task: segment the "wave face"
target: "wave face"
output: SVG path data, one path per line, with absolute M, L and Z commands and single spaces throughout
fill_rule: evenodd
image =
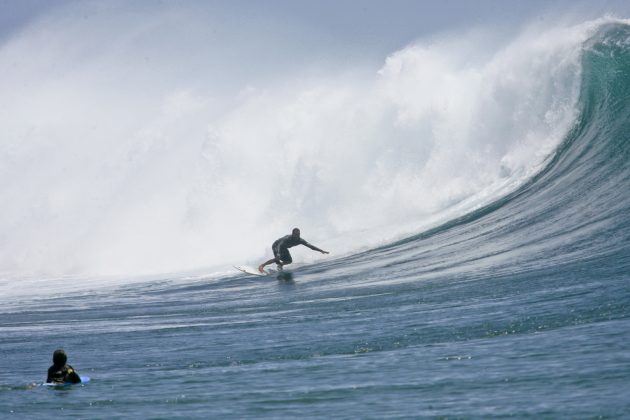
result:
M 436 228 L 373 252 L 386 254 L 397 264 L 403 264 L 413 279 L 422 272 L 434 276 L 436 268 L 444 268 L 467 276 L 493 276 L 567 267 L 593 266 L 621 274 L 627 272 L 629 260 L 630 206 L 630 135 L 630 104 L 628 100 L 630 89 L 630 28 L 625 24 L 603 24 L 595 34 L 584 43 L 582 59 L 582 85 L 580 90 L 577 120 L 544 169 L 515 191 L 488 205 Z M 431 263 L 418 271 L 417 258 Z M 373 260 L 372 252 L 367 257 Z
M 78 417 L 159 417 L 167 413 L 188 418 L 227 417 L 246 418 L 324 418 L 333 411 L 340 418 L 436 417 L 593 418 L 624 418 L 630 410 L 625 390 L 630 378 L 630 134 L 630 26 L 623 22 L 603 21 L 590 26 L 578 48 L 579 81 L 575 105 L 570 95 L 571 123 L 562 140 L 540 169 L 510 192 L 421 233 L 387 245 L 295 269 L 292 280 L 261 279 L 234 274 L 218 278 L 165 278 L 160 281 L 96 290 L 6 302 L 2 305 L 0 354 L 8 366 L 20 366 L 24 381 L 41 381 L 51 350 L 63 344 L 75 369 L 92 377 L 89 386 L 73 389 L 71 402 L 59 402 L 58 394 L 17 384 L 14 370 L 0 369 L 0 410 L 28 417 L 47 415 L 52 407 Z M 553 68 L 563 73 L 562 56 Z M 536 90 L 533 101 L 546 96 Z M 571 76 L 559 78 L 573 86 Z

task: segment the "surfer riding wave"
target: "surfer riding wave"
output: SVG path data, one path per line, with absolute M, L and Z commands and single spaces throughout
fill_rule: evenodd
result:
M 300 237 L 300 228 L 294 228 L 291 234 L 278 239 L 272 244 L 272 250 L 275 257 L 258 266 L 258 270 L 263 274 L 265 266 L 275 262 L 277 265 L 279 270 L 282 270 L 283 266 L 292 263 L 292 258 L 288 248 L 289 248 L 299 245 L 303 245 L 313 250 L 321 252 L 323 254 L 329 254 L 329 252 L 321 249 L 309 243 Z

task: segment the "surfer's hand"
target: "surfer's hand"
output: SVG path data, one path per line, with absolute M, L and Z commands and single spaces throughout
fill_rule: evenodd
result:
M 329 254 L 329 252 L 327 251 L 322 250 L 321 253 L 324 254 Z

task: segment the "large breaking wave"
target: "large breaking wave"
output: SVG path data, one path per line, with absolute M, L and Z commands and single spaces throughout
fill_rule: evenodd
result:
M 196 70 L 191 81 L 185 56 L 177 67 L 156 55 L 165 23 L 160 20 L 119 34 L 111 47 L 104 48 L 98 29 L 73 48 L 66 47 L 86 27 L 43 20 L 6 41 L 0 48 L 2 107 L 10 111 L 0 115 L 4 133 L 0 154 L 0 193 L 3 203 L 0 224 L 0 269 L 9 288 L 16 278 L 62 276 L 138 275 L 220 268 L 234 262 L 251 262 L 264 258 L 271 241 L 298 225 L 308 240 L 341 256 L 403 238 L 457 218 L 502 199 L 549 165 L 557 165 L 577 150 L 596 148 L 583 133 L 575 140 L 577 130 L 601 130 L 605 121 L 623 125 L 624 112 L 613 109 L 602 99 L 629 89 L 622 77 L 603 84 L 595 84 L 594 78 L 606 77 L 610 65 L 628 59 L 627 23 L 605 19 L 576 26 L 526 30 L 518 37 L 500 42 L 483 32 L 419 41 L 389 56 L 379 70 L 350 64 L 340 73 L 303 71 L 228 90 Z M 211 57 L 212 51 L 203 51 L 203 30 L 188 48 Z M 606 167 L 606 161 L 586 164 L 586 173 Z M 605 150 L 627 150 L 621 138 Z M 568 175 L 555 172 L 553 183 Z M 568 137 L 582 146 L 566 146 Z M 313 255 L 303 253 L 299 260 L 308 261 Z

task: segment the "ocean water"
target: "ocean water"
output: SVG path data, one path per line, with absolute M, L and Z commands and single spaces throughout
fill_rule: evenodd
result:
M 468 198 L 472 206 L 438 206 L 434 225 L 379 243 L 297 266 L 284 278 L 247 276 L 239 273 L 153 275 L 150 281 L 134 275 L 101 285 L 90 276 L 4 276 L 0 321 L 0 412 L 3 418 L 29 418 L 63 415 L 85 418 L 423 418 L 630 418 L 630 157 L 630 27 L 624 22 L 603 20 L 578 31 L 584 36 L 550 67 L 561 74 L 550 82 L 550 101 L 538 101 L 546 92 L 530 92 L 529 97 L 532 119 L 517 111 L 511 120 L 521 133 L 538 133 L 537 118 L 546 118 L 547 139 L 561 126 L 561 137 L 551 146 L 535 142 L 535 150 L 546 151 L 541 161 L 534 152 L 524 154 L 538 163 L 520 172 L 512 159 L 501 159 L 502 173 L 516 174 L 499 187 L 484 183 L 485 199 Z M 59 390 L 29 385 L 43 382 L 54 348 L 63 347 L 79 373 L 93 378 L 89 384 Z M 314 184 L 309 191 L 336 196 Z M 535 137 L 526 135 L 514 141 L 517 146 Z M 496 100 L 511 96 L 494 89 Z M 390 59 L 419 52 L 411 48 Z M 325 248 L 335 244 L 311 240 Z M 503 128 L 493 134 L 513 133 Z

